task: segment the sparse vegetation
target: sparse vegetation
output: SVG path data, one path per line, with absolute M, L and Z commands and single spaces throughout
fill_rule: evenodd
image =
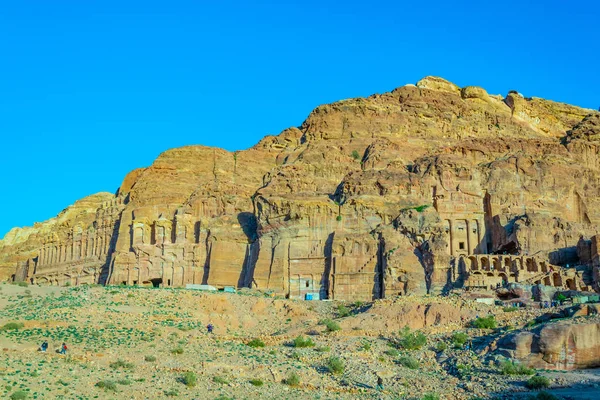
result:
M 442 341 L 441 341 L 437 343 L 435 349 L 437 350 L 435 351 L 441 352 L 446 350 L 448 346 L 447 346 L 446 342 Z
M 186 371 L 183 375 L 181 379 L 184 384 L 188 387 L 195 387 L 197 384 L 197 377 L 195 373 L 191 371 Z
M 328 360 L 327 365 L 327 369 L 333 374 L 342 374 L 345 368 L 343 361 L 338 357 L 330 357 Z
M 494 316 L 492 315 L 487 316 L 489 317 L 480 317 L 476 319 L 472 322 L 472 326 L 476 328 L 483 329 L 492 329 L 496 328 L 497 324 L 497 323 Z
M 154 362 L 158 359 L 155 356 L 151 355 L 146 355 L 144 359 L 146 360 L 144 361 L 150 362 Z
M 418 369 L 419 367 L 419 362 L 415 359 L 409 356 L 404 356 L 399 358 L 398 363 L 399 364 L 407 368 L 412 369 Z
M 397 349 L 393 348 L 387 350 L 383 353 L 385 354 L 392 357 L 397 357 L 401 354 L 400 353 Z
M 118 361 L 110 363 L 110 367 L 113 369 L 124 369 L 131 370 L 135 368 L 135 365 L 132 363 L 126 362 L 122 360 L 118 360 Z
M 346 306 L 342 304 L 338 304 L 337 309 L 337 314 L 339 318 L 341 318 L 346 317 L 350 315 L 350 311 Z
M 111 391 L 116 392 L 117 390 L 117 386 L 116 382 L 109 380 L 104 380 L 97 382 L 95 386 L 99 388 L 103 389 L 107 391 Z
M 254 348 L 263 348 L 265 347 L 265 343 L 262 340 L 258 339 L 253 339 L 247 343 L 247 346 Z
M 514 312 L 519 310 L 519 308 L 515 306 L 505 306 L 507 307 L 503 307 L 503 311 L 506 312 Z
M 409 327 L 406 327 L 398 333 L 400 336 L 396 343 L 398 347 L 407 350 L 418 350 L 422 348 L 427 342 L 427 337 L 423 333 L 416 331 L 411 333 Z
M 532 375 L 536 372 L 532 369 L 528 368 L 522 364 L 513 362 L 513 361 L 508 360 L 500 363 L 500 372 L 504 375 Z
M 288 385 L 288 386 L 295 387 L 299 386 L 300 382 L 300 379 L 298 375 L 294 372 L 292 372 L 284 381 L 284 383 Z
M 535 390 L 544 389 L 549 387 L 550 383 L 549 379 L 543 376 L 538 375 L 530 378 L 525 384 L 527 388 Z
M 4 331 L 21 329 L 22 328 L 24 327 L 24 324 L 19 322 L 8 322 L 10 323 L 6 323 L 0 330 Z
M 452 339 L 452 343 L 455 348 L 462 348 L 466 344 L 469 339 L 469 337 L 466 333 L 462 332 L 455 332 L 452 336 L 451 341 Z
M 183 347 L 179 346 L 171 350 L 171 353 L 176 355 L 180 355 L 184 353 L 184 351 Z
M 336 322 L 330 319 L 325 319 L 327 320 L 322 321 L 322 324 L 326 326 L 328 332 L 333 332 L 341 330 L 341 329 L 340 325 Z
M 16 392 L 15 392 L 10 395 L 10 400 L 23 400 L 28 398 L 28 393 L 25 391 L 20 390 Z
M 294 339 L 293 343 L 293 347 L 299 348 L 314 347 L 315 345 L 311 338 L 305 338 L 301 336 L 299 336 Z
M 224 385 L 229 383 L 227 379 L 224 378 L 219 376 L 216 376 L 212 378 L 213 382 L 221 384 L 225 384 Z
M 249 381 L 253 386 L 257 386 L 258 387 L 263 386 L 263 381 L 259 379 L 253 379 Z
M 351 154 L 352 158 L 355 160 L 359 160 L 361 158 L 357 150 L 353 150 Z

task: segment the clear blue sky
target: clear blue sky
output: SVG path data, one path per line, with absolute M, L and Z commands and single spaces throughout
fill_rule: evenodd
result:
M 91 1 L 16 1 L 0 0 L 0 164 L 2 175 L 0 190 L 0 238 L 12 227 L 48 219 L 79 198 L 101 191 L 115 192 L 128 170 L 149 165 L 161 151 L 181 145 L 202 144 L 234 150 L 250 147 L 266 134 L 275 134 L 290 126 L 298 126 L 315 106 L 341 99 L 383 92 L 430 75 L 441 76 L 460 85 L 481 85 L 491 93 L 505 94 L 513 88 L 528 96 L 538 96 L 597 109 L 600 105 L 600 7 L 597 1 L 472 1 L 289 1 Z

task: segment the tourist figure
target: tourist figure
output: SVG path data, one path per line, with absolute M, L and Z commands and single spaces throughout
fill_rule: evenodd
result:
M 379 375 L 377 378 L 377 390 L 379 391 L 383 391 L 383 380 Z
M 48 343 L 49 342 L 45 341 L 41 344 L 40 349 L 41 352 L 46 352 L 48 347 Z
M 66 344 L 67 343 L 63 342 L 61 347 L 60 354 L 66 355 L 68 349 Z
M 213 330 L 214 328 L 212 324 L 208 324 L 207 326 L 207 330 L 209 334 L 213 333 Z

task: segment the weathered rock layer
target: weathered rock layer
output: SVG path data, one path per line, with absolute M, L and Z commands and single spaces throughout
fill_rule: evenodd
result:
M 165 151 L 151 166 L 130 172 L 115 195 L 100 194 L 81 200 L 54 219 L 29 228 L 12 230 L 0 243 L 0 270 L 4 277 L 53 284 L 98 282 L 179 286 L 191 283 L 271 289 L 294 298 L 311 294 L 340 299 L 369 299 L 405 293 L 435 293 L 457 286 L 526 281 L 580 289 L 594 286 L 594 274 L 566 273 L 558 266 L 567 263 L 597 265 L 596 235 L 600 221 L 599 112 L 510 92 L 506 97 L 491 95 L 478 86 L 461 88 L 440 78 L 426 77 L 415 85 L 408 85 L 380 95 L 341 101 L 316 108 L 302 125 L 265 138 L 251 149 L 232 153 L 220 149 L 192 146 Z M 589 254 L 585 262 L 579 259 L 581 239 Z

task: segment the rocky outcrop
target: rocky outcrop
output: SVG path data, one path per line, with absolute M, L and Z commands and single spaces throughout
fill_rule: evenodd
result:
M 522 331 L 509 336 L 499 343 L 501 353 L 518 360 L 530 367 L 544 369 L 568 370 L 586 368 L 592 368 L 600 366 L 600 321 L 565 321 L 549 323 L 531 331 Z
M 480 87 L 461 88 L 441 78 L 427 77 L 417 83 L 366 98 L 351 99 L 317 107 L 302 125 L 265 138 L 251 149 L 235 152 L 193 145 L 164 152 L 151 166 L 132 171 L 124 179 L 116 195 L 103 194 L 90 197 L 81 213 L 77 203 L 63 217 L 10 233 L 0 244 L 0 266 L 3 276 L 54 284 L 95 282 L 179 286 L 192 283 L 259 287 L 293 297 L 316 296 L 340 299 L 367 300 L 393 295 L 434 293 L 473 282 L 491 284 L 531 280 L 530 284 L 550 282 L 552 286 L 582 288 L 577 276 L 551 275 L 563 264 L 577 259 L 577 242 L 595 235 L 600 221 L 600 173 L 596 138 L 598 112 L 509 92 L 506 97 L 490 95 Z M 492 252 L 506 254 L 507 259 L 479 257 Z

